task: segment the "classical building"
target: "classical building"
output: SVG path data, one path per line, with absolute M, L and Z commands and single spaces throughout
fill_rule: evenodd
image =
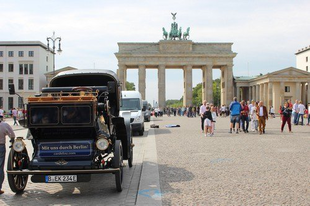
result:
M 296 67 L 299 69 L 304 70 L 308 72 L 310 71 L 310 44 L 309 46 L 298 50 L 295 54 L 296 56 Z
M 290 100 L 293 102 L 297 99 L 302 101 L 306 106 L 310 101 L 310 90 L 308 86 L 310 82 L 310 73 L 293 67 L 289 67 L 284 69 L 269 73 L 268 74 L 251 77 L 235 77 L 234 80 L 235 93 L 238 100 L 248 100 L 263 101 L 268 108 L 272 106 L 278 111 L 278 109 L 285 101 Z
M 125 84 L 128 69 L 138 69 L 139 79 L 139 85 L 138 87 L 143 99 L 145 99 L 146 77 L 146 69 L 158 69 L 158 103 L 160 108 L 164 107 L 166 99 L 165 70 L 168 69 L 183 69 L 184 92 L 183 105 L 192 105 L 192 69 L 201 69 L 202 73 L 202 79 L 203 85 L 202 98 L 208 100 L 209 102 L 213 102 L 213 90 L 212 69 L 221 69 L 221 103 L 224 104 L 231 101 L 233 97 L 233 58 L 237 55 L 232 50 L 232 43 L 196 43 L 190 40 L 177 41 L 171 40 L 162 40 L 157 43 L 118 43 L 119 51 L 115 54 L 118 60 L 119 69 L 117 70 L 118 76 L 123 85 L 123 90 L 125 90 Z
M 8 84 L 14 84 L 16 92 L 23 97 L 27 97 L 36 93 L 40 92 L 42 87 L 46 86 L 46 78 L 44 74 L 47 72 L 52 71 L 53 65 L 53 54 L 49 51 L 47 51 L 47 46 L 41 42 L 37 41 L 0 41 L 0 106 L 3 106 L 4 110 L 7 110 L 14 107 L 22 107 L 22 102 L 20 98 L 16 95 L 9 95 Z

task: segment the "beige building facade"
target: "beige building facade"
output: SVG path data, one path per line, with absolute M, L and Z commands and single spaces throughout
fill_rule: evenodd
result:
M 246 100 L 263 101 L 266 106 L 275 108 L 275 111 L 278 112 L 279 108 L 285 101 L 290 100 L 293 102 L 297 99 L 302 101 L 304 105 L 310 104 L 310 90 L 307 85 L 310 85 L 310 73 L 293 67 L 287 68 L 270 73 L 253 77 L 235 77 L 234 80 L 235 93 L 238 100 Z
M 221 69 L 221 104 L 228 104 L 232 99 L 234 94 L 233 87 L 233 59 L 237 54 L 232 51 L 232 43 L 196 43 L 190 40 L 162 40 L 156 43 L 118 43 L 119 51 L 115 54 L 118 60 L 118 67 L 117 74 L 123 86 L 124 91 L 127 77 L 127 69 L 138 69 L 139 80 L 138 87 L 143 99 L 146 97 L 146 69 L 158 69 L 158 106 L 161 108 L 165 107 L 166 95 L 166 82 L 166 69 L 183 69 L 183 74 L 184 87 L 183 104 L 184 106 L 192 104 L 192 69 L 201 69 L 202 75 L 202 99 L 205 99 L 210 102 L 213 102 L 213 86 L 212 73 L 213 69 Z
M 297 68 L 305 71 L 310 72 L 310 44 L 309 46 L 298 50 L 295 54 L 296 56 L 296 66 Z

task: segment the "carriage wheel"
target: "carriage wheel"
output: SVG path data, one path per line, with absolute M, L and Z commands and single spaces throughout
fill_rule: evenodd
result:
M 121 192 L 122 190 L 123 171 L 123 152 L 122 145 L 120 140 L 116 140 L 115 142 L 114 151 L 114 156 L 112 164 L 114 168 L 118 168 L 121 169 L 117 172 L 115 174 L 116 188 L 118 192 Z
M 20 166 L 21 164 L 25 167 L 21 169 L 23 169 L 28 165 L 29 161 L 28 153 L 26 147 L 23 152 L 17 152 L 12 148 L 9 155 L 7 169 L 10 170 L 20 170 Z M 28 179 L 28 175 L 16 175 L 8 174 L 7 176 L 9 185 L 12 191 L 18 194 L 19 193 L 23 192 L 27 184 Z

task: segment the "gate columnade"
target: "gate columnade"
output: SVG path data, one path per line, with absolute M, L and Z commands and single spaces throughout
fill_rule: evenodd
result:
M 160 108 L 164 108 L 166 99 L 165 96 L 166 92 L 165 79 L 165 69 L 183 69 L 184 73 L 184 91 L 183 104 L 184 106 L 192 104 L 192 69 L 196 69 L 198 68 L 202 70 L 202 98 L 209 102 L 213 102 L 213 92 L 212 69 L 221 69 L 221 104 L 227 104 L 233 99 L 233 58 L 237 55 L 232 50 L 232 43 L 195 43 L 190 40 L 177 41 L 169 40 L 162 40 L 157 43 L 118 43 L 119 51 L 115 54 L 118 60 L 118 76 L 123 86 L 123 91 L 125 88 L 127 69 L 138 69 L 139 77 L 139 84 L 138 88 L 144 100 L 146 96 L 146 73 L 145 69 L 158 69 L 158 104 Z

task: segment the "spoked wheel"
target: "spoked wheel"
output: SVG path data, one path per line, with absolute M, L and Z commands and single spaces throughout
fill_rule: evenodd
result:
M 116 187 L 117 191 L 120 192 L 122 191 L 122 187 L 123 173 L 123 152 L 122 145 L 120 140 L 116 140 L 115 142 L 114 151 L 113 165 L 114 168 L 118 168 L 120 169 L 119 171 L 115 173 Z
M 12 148 L 9 155 L 7 168 L 9 171 L 12 170 L 19 170 L 24 169 L 28 166 L 29 160 L 28 153 L 26 149 L 23 149 L 25 150 L 21 152 L 17 152 Z M 8 174 L 8 182 L 10 187 L 12 191 L 18 194 L 19 193 L 23 192 L 27 184 L 28 179 L 28 175 L 16 175 Z

